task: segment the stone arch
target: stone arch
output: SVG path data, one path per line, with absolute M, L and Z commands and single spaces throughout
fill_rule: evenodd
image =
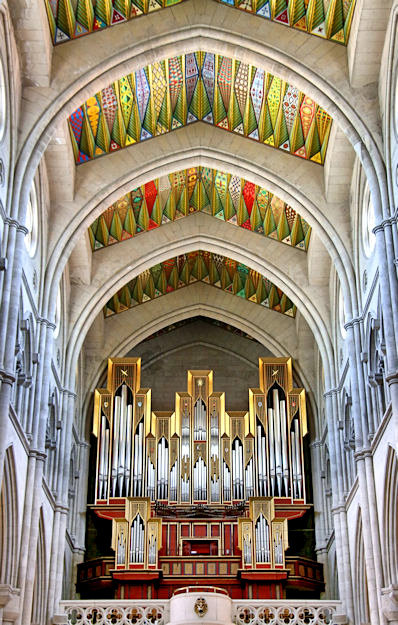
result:
M 230 41 L 226 41 L 228 37 L 219 33 L 219 40 L 216 41 L 215 32 L 207 33 L 207 38 L 201 39 L 202 44 L 207 40 L 212 41 L 215 50 L 220 45 L 220 41 L 224 42 L 219 49 L 228 55 L 227 47 L 233 45 L 234 47 L 234 56 L 237 48 L 238 49 L 246 50 L 245 58 L 249 56 L 247 60 L 256 62 L 257 57 L 263 65 L 265 61 L 272 59 L 272 64 L 281 70 L 279 73 L 283 76 L 289 77 L 289 80 L 293 74 L 298 82 L 299 86 L 309 87 L 311 94 L 316 99 L 330 111 L 342 126 L 352 142 L 356 147 L 360 153 L 376 190 L 377 200 L 381 198 L 377 184 L 377 175 L 382 176 L 383 167 L 379 168 L 378 174 L 371 163 L 371 159 L 367 150 L 361 141 L 360 135 L 369 138 L 369 150 L 377 161 L 380 156 L 372 138 L 371 133 L 357 116 L 353 106 L 348 114 L 340 112 L 344 109 L 347 110 L 347 100 L 339 94 L 337 88 L 332 96 L 333 89 L 330 83 L 319 84 L 319 79 L 316 88 L 311 80 L 315 80 L 315 75 L 310 68 L 304 71 L 304 67 L 299 62 L 295 62 L 289 57 L 278 52 L 271 46 L 262 47 L 256 42 L 248 47 L 248 41 L 243 37 L 233 36 Z M 59 107 L 61 103 L 62 97 L 57 100 L 57 106 L 49 106 L 48 110 L 49 114 L 47 121 L 43 120 L 43 127 L 39 128 L 40 124 L 37 125 L 38 134 L 44 130 L 47 123 L 52 125 L 51 117 Z M 163 35 L 157 38 L 156 43 L 159 50 L 162 49 L 162 57 L 167 52 L 163 47 L 169 45 L 169 39 L 162 40 Z M 187 45 L 186 38 L 181 34 L 180 41 L 176 44 L 182 49 L 187 50 Z M 129 52 L 123 58 L 119 55 L 117 62 L 126 61 L 126 70 L 132 68 L 127 67 L 127 63 Z M 103 83 L 111 81 L 111 75 L 106 74 L 101 77 Z M 88 89 L 82 85 L 84 81 L 80 80 L 78 88 L 80 88 L 88 93 Z M 25 166 L 26 162 L 25 158 L 21 156 L 21 167 Z M 152 49 L 152 59 L 157 58 L 157 53 Z M 111 71 L 106 63 L 103 68 L 106 72 Z M 78 103 L 76 95 L 76 102 L 71 103 L 70 109 Z M 139 54 L 134 60 L 134 63 L 139 63 Z M 90 88 L 96 89 L 93 81 Z M 191 39 L 195 39 L 195 33 L 191 34 Z M 173 37 L 173 46 L 177 38 Z M 64 102 L 69 97 L 65 95 Z M 203 38 L 203 31 L 199 36 Z M 48 137 L 45 140 L 43 134 L 43 141 L 46 142 Z M 51 130 L 49 125 L 46 130 Z M 27 154 L 28 161 L 31 157 Z M 98 66 L 95 71 L 98 73 Z M 170 37 L 170 33 L 168 33 L 168 38 Z M 144 63 L 142 59 L 141 65 Z M 34 143 L 34 138 L 31 143 Z M 22 183 L 22 176 L 20 180 Z M 383 201 L 385 199 L 383 194 Z M 232 54 L 232 48 L 230 53 Z M 73 97 L 72 94 L 68 94 Z
M 385 585 L 388 586 L 396 585 L 398 581 L 398 486 L 398 464 L 396 451 L 390 446 L 388 448 L 385 475 L 384 499 L 383 518 L 383 525 L 385 529 L 384 552 L 384 565 Z
M 246 161 L 238 160 L 235 155 L 240 150 L 242 138 L 238 136 L 232 138 L 236 145 L 229 155 L 227 146 L 223 153 L 213 148 L 199 147 L 182 149 L 180 142 L 174 143 L 174 149 L 179 151 L 174 155 L 181 160 L 176 164 L 172 155 L 168 152 L 170 136 L 164 135 L 153 140 L 151 150 L 156 142 L 161 141 L 165 142 L 161 155 L 157 152 L 153 160 L 146 161 L 144 152 L 150 142 L 144 143 L 140 152 L 140 163 L 124 159 L 116 152 L 109 159 L 99 159 L 101 170 L 97 168 L 98 163 L 90 163 L 84 185 L 85 190 L 95 185 L 96 192 L 90 195 L 88 200 L 76 197 L 75 204 L 83 200 L 83 206 L 75 216 L 66 221 L 68 214 L 64 211 L 59 211 L 60 219 L 53 232 L 62 232 L 60 236 L 52 241 L 51 246 L 52 251 L 47 270 L 46 292 L 44 297 L 45 307 L 50 307 L 54 292 L 68 258 L 79 239 L 94 219 L 114 201 L 130 189 L 132 184 L 143 184 L 154 177 L 175 171 L 176 167 L 183 167 L 202 163 L 208 166 L 217 166 L 236 175 L 243 176 L 275 193 L 299 212 L 322 237 L 322 247 L 330 256 L 341 277 L 342 283 L 350 285 L 350 294 L 356 293 L 352 262 L 346 246 L 347 240 L 335 231 L 329 215 L 325 214 L 316 206 L 321 189 L 317 187 L 317 191 L 307 195 L 295 189 L 295 185 L 284 163 L 283 170 L 272 172 L 264 171 L 264 166 L 246 154 Z M 119 177 L 114 181 L 109 172 L 116 167 Z M 87 256 L 87 262 L 94 265 L 94 258 Z M 103 189 L 98 189 L 98 178 L 103 182 Z M 298 162 L 296 170 L 303 166 L 310 164 Z M 285 173 L 289 183 L 282 179 L 281 171 Z M 132 168 L 135 172 L 133 182 L 131 176 Z M 204 124 L 204 133 L 210 129 Z M 347 308 L 352 308 L 350 299 Z M 283 165 L 282 158 L 277 162 Z M 93 170 L 90 165 L 96 165 Z M 304 169 L 301 174 L 305 176 Z M 124 246 L 129 242 L 125 241 Z
M 136 258 L 134 266 L 129 265 L 125 268 L 117 270 L 114 265 L 108 263 L 109 279 L 103 280 L 102 284 L 94 283 L 95 289 L 86 289 L 84 294 L 86 301 L 75 309 L 80 311 L 71 320 L 71 332 L 69 338 L 68 350 L 76 350 L 77 343 L 81 345 L 91 324 L 90 319 L 93 315 L 97 315 L 108 298 L 131 279 L 146 269 L 163 260 L 167 260 L 175 255 L 201 249 L 223 255 L 228 257 L 233 251 L 232 258 L 265 276 L 276 284 L 297 305 L 311 329 L 319 345 L 324 357 L 331 357 L 328 329 L 321 312 L 319 300 L 316 307 L 313 299 L 301 289 L 296 280 L 292 280 L 287 276 L 280 277 L 280 270 L 272 263 L 264 262 L 264 252 L 257 254 L 240 243 L 239 248 L 235 245 L 232 249 L 227 242 L 214 237 L 214 229 L 212 234 L 204 233 L 200 235 L 188 235 L 184 244 L 181 240 L 170 243 L 171 227 L 162 246 L 161 240 L 157 245 L 155 239 L 158 234 L 163 238 L 162 229 L 158 229 L 152 232 L 143 234 L 141 240 L 150 235 L 146 241 L 149 245 L 148 254 L 144 253 L 142 259 Z M 193 227 L 195 217 L 206 217 L 202 215 L 197 215 L 184 222 Z M 126 247 L 133 240 L 125 242 Z M 156 249 L 156 258 L 154 258 L 154 249 Z M 221 226 L 229 225 L 220 222 Z M 68 370 L 70 365 L 68 360 L 67 364 Z M 111 248 L 106 251 L 111 253 Z M 74 365 L 70 371 L 74 371 Z M 242 233 L 241 237 L 247 233 Z M 279 249 L 280 245 L 276 243 Z
M 90 369 L 87 373 L 86 392 L 82 413 L 86 415 L 91 399 L 91 393 L 98 384 L 110 353 L 116 357 L 123 357 L 138 344 L 156 332 L 173 323 L 199 315 L 228 323 L 250 335 L 277 357 L 281 357 L 290 354 L 294 360 L 298 378 L 307 389 L 312 387 L 311 366 L 312 356 L 307 350 L 300 351 L 295 337 L 295 328 L 291 319 L 245 300 L 235 297 L 204 284 L 193 284 L 188 287 L 129 310 L 104 320 L 100 313 L 93 326 L 94 338 L 97 332 L 106 338 L 100 349 L 95 349 L 95 343 L 91 345 L 89 333 L 85 345 L 91 352 Z M 311 432 L 315 431 L 311 422 Z M 311 413 L 316 413 L 315 408 Z
M 12 445 L 6 450 L 4 464 L 3 480 L 0 499 L 0 583 L 16 587 L 17 583 L 18 541 L 19 534 L 18 525 L 18 506 L 17 487 L 14 452 Z

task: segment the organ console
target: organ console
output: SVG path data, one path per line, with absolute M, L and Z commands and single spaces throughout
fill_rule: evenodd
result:
M 176 392 L 174 412 L 151 412 L 151 390 L 140 388 L 140 358 L 109 359 L 107 388 L 95 390 L 94 433 L 97 438 L 97 455 L 94 511 L 100 517 L 112 521 L 112 548 L 116 556 L 110 570 L 116 598 L 165 598 L 184 583 L 213 583 L 226 589 L 233 596 L 252 598 L 282 598 L 288 573 L 284 554 L 288 546 L 288 520 L 302 516 L 307 509 L 304 474 L 303 439 L 307 432 L 305 390 L 293 387 L 291 358 L 261 358 L 259 362 L 259 389 L 249 389 L 249 411 L 225 412 L 225 394 L 213 391 L 213 371 L 188 371 L 187 392 Z

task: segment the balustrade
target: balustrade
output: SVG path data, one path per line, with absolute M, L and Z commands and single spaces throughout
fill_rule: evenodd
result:
M 232 615 L 231 620 L 234 625 L 332 625 L 337 622 L 333 616 L 340 614 L 338 621 L 341 624 L 341 602 L 330 600 L 317 601 L 313 600 L 232 600 Z M 85 601 L 76 600 L 74 601 L 61 601 L 60 606 L 60 612 L 66 616 L 68 625 L 165 625 L 169 624 L 170 600 L 130 600 L 126 601 L 120 600 Z

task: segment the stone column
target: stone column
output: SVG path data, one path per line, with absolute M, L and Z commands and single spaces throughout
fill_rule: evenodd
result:
M 32 434 L 32 443 L 28 471 L 28 482 L 26 486 L 24 517 L 24 523 L 22 533 L 21 550 L 19 570 L 19 576 L 23 605 L 18 622 L 23 624 L 29 622 L 32 603 L 34 584 L 34 577 L 31 573 L 35 566 L 38 535 L 43 473 L 44 473 L 45 449 L 45 436 L 48 413 L 49 382 L 51 369 L 52 347 L 54 324 L 42 319 L 40 338 L 40 353 L 42 357 L 39 368 L 36 382 L 35 403 L 35 409 L 38 416 L 34 423 L 34 428 Z
M 384 330 L 386 341 L 386 376 L 390 389 L 392 410 L 395 432 L 395 440 L 396 448 L 398 449 L 398 358 L 397 350 L 398 342 L 398 331 L 396 317 L 398 315 L 397 304 L 398 299 L 397 290 L 397 270 L 394 261 L 394 251 L 391 236 L 391 220 L 387 219 L 378 224 L 373 230 L 376 236 L 376 244 L 379 266 L 379 273 L 380 289 L 383 299 L 383 316 Z
M 336 393 L 336 389 L 332 389 L 324 393 L 325 403 L 325 413 L 327 418 L 329 451 L 331 471 L 332 493 L 332 509 L 334 522 L 336 549 L 337 553 L 349 556 L 349 551 L 346 555 L 344 551 L 346 540 L 343 536 L 343 530 L 340 515 L 341 510 L 340 503 L 342 496 L 341 467 L 340 459 L 336 451 L 336 414 L 333 399 Z M 347 615 L 353 615 L 352 587 L 351 568 L 346 558 L 338 558 L 337 563 L 338 568 L 339 588 L 340 597 L 343 603 Z
M 369 444 L 368 435 L 366 393 L 364 388 L 363 369 L 361 360 L 362 346 L 360 328 L 361 318 L 355 318 L 346 324 L 351 374 L 352 408 L 356 434 L 356 452 L 355 456 L 357 468 L 359 489 L 361 496 L 360 500 L 363 537 L 367 577 L 370 614 L 372 625 L 380 622 L 379 592 L 382 580 L 381 573 L 381 559 L 378 534 L 378 527 L 377 510 L 374 503 L 369 498 L 369 491 L 374 483 L 373 469 L 367 471 L 365 459 Z
M 0 394 L 0 485 L 2 482 L 4 465 L 5 449 L 9 424 L 9 408 L 12 391 L 12 387 L 15 382 L 15 345 L 17 329 L 22 268 L 22 258 L 25 234 L 28 231 L 15 220 L 7 220 L 9 231 L 7 250 L 7 258 L 8 266 L 4 276 L 2 296 L 0 306 L 0 378 L 2 382 Z
M 315 549 L 317 556 L 317 560 L 323 564 L 326 590 L 326 594 L 328 595 L 330 580 L 326 545 L 327 541 L 327 534 L 325 526 L 325 516 L 326 512 L 324 509 L 322 493 L 321 472 L 321 464 L 320 451 L 322 447 L 321 441 L 317 440 L 310 444 L 313 481 L 314 509 L 315 513 L 318 512 L 317 522 L 315 524 Z
M 48 595 L 48 614 L 51 616 L 57 614 L 58 610 L 58 606 L 62 593 L 62 585 L 65 543 L 66 530 L 67 526 L 68 500 L 69 470 L 69 465 L 72 443 L 72 429 L 74 413 L 74 407 L 76 396 L 74 392 L 66 390 L 67 400 L 65 408 L 65 425 L 63 429 L 62 460 L 59 464 L 58 499 L 59 505 L 59 532 L 57 544 L 52 556 L 54 563 L 54 573 L 50 582 L 51 586 Z
M 354 614 L 353 596 L 352 571 L 349 546 L 348 528 L 345 501 L 343 472 L 344 472 L 343 466 L 342 449 L 340 443 L 340 433 L 338 427 L 339 406 L 338 397 L 339 389 L 333 389 L 331 396 L 334 417 L 333 422 L 330 427 L 332 428 L 328 440 L 333 436 L 336 453 L 338 470 L 338 483 L 337 488 L 338 498 L 337 504 L 334 504 L 333 511 L 334 517 L 338 519 L 340 534 L 341 546 L 339 551 L 336 541 L 336 550 L 341 556 L 343 566 L 345 574 L 346 613 L 349 616 Z M 332 491 L 336 488 L 332 483 Z

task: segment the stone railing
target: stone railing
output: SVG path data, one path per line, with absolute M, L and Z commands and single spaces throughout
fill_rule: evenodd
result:
M 60 605 L 60 613 L 55 622 L 70 625 L 168 625 L 170 618 L 170 600 L 111 600 L 95 601 L 62 601 Z M 262 601 L 246 600 L 232 600 L 232 622 L 236 625 L 335 625 L 339 623 L 343 623 L 341 602 L 329 600 L 325 601 L 307 600 L 266 600 Z
M 70 625 L 166 625 L 169 621 L 169 601 L 153 600 L 92 600 L 90 601 L 62 601 L 60 605 L 60 610 L 66 617 L 64 622 Z
M 262 601 L 244 600 L 234 600 L 232 603 L 232 622 L 238 625 L 330 625 L 342 622 L 341 615 L 342 610 L 340 601 L 328 601 L 305 600 L 301 601 L 293 600 L 266 600 Z M 334 620 L 334 615 L 339 615 L 339 619 Z

